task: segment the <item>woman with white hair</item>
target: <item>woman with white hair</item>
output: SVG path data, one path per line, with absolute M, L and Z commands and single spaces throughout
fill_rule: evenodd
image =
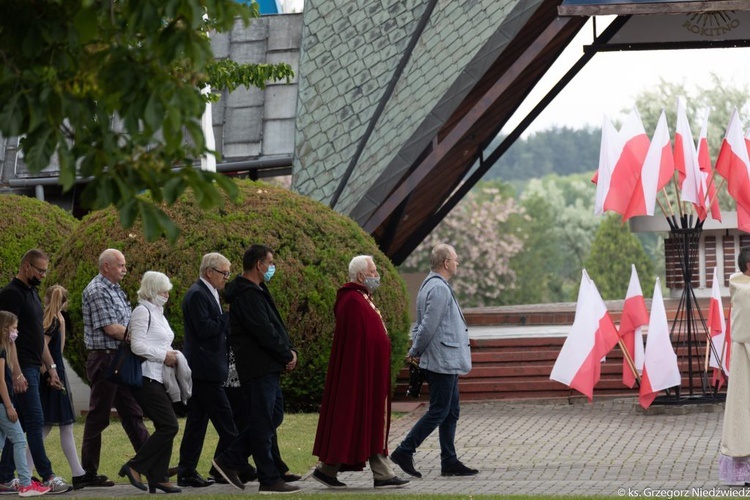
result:
M 163 307 L 168 299 L 172 284 L 166 275 L 160 272 L 148 271 L 144 274 L 138 293 L 139 303 L 133 311 L 128 328 L 132 352 L 145 359 L 142 364 L 143 386 L 133 390 L 134 397 L 147 417 L 154 423 L 155 431 L 141 447 L 133 458 L 120 469 L 120 477 L 127 476 L 132 485 L 145 491 L 147 487 L 143 484 L 142 476 L 147 477 L 149 493 L 155 493 L 157 488 L 167 493 L 178 493 L 182 491 L 168 482 L 168 470 L 175 436 L 179 428 L 170 397 L 165 389 L 163 375 L 164 365 L 174 367 L 177 363 L 177 352 L 171 348 L 174 334 L 165 316 Z

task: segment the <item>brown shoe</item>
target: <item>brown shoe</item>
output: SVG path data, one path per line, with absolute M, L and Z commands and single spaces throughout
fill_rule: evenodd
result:
M 274 483 L 269 485 L 265 485 L 261 484 L 259 488 L 259 493 L 278 493 L 282 494 L 287 493 L 294 493 L 301 490 L 301 488 L 297 486 L 288 484 L 280 479 Z

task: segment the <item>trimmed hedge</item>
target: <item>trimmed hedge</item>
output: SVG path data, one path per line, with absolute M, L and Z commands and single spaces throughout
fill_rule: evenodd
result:
M 21 259 L 26 252 L 33 248 L 41 249 L 50 256 L 50 263 L 54 262 L 55 256 L 76 227 L 78 222 L 73 216 L 64 210 L 52 204 L 30 197 L 11 194 L 0 195 L 0 259 L 0 287 L 5 286 L 18 272 Z
M 172 247 L 165 239 L 147 244 L 138 225 L 127 231 L 121 228 L 116 211 L 109 209 L 93 213 L 85 218 L 62 251 L 47 281 L 62 283 L 71 293 L 70 315 L 72 323 L 66 355 L 73 369 L 85 379 L 85 352 L 81 319 L 81 298 L 83 289 L 97 273 L 97 259 L 102 250 L 110 247 L 120 249 L 127 258 L 128 273 L 121 284 L 134 305 L 141 277 L 146 270 L 162 271 L 169 276 L 174 286 L 166 308 L 168 317 L 176 336 L 175 347 L 182 346 L 183 322 L 180 304 L 187 289 L 197 278 L 201 258 L 207 252 L 218 251 L 231 260 L 233 276 L 241 272 L 243 252 L 253 243 L 267 244 L 275 250 L 276 274 L 268 285 L 299 353 L 300 362 L 296 370 L 282 378 L 287 407 L 293 411 L 317 411 L 322 395 L 335 322 L 333 308 L 337 289 L 347 280 L 348 261 L 356 254 L 372 254 L 381 274 L 382 283 L 374 298 L 384 317 L 393 344 L 392 371 L 394 379 L 403 362 L 407 347 L 409 325 L 407 292 L 403 281 L 392 264 L 378 249 L 373 239 L 354 222 L 319 203 L 294 193 L 259 182 L 239 180 L 241 199 L 236 205 L 227 200 L 222 208 L 204 211 L 192 197 L 186 196 L 173 206 L 164 208 L 182 233 Z

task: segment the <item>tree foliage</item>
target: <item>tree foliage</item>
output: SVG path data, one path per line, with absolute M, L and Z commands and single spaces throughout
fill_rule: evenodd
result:
M 655 279 L 652 262 L 646 254 L 639 239 L 631 233 L 628 226 L 622 223 L 621 217 L 616 214 L 609 214 L 604 219 L 596 232 L 590 253 L 586 259 L 585 266 L 590 277 L 594 280 L 603 299 L 624 299 L 627 291 L 631 274 L 631 264 L 635 264 L 643 288 L 648 289 L 644 284 L 649 283 Z
M 62 246 L 44 284 L 61 283 L 71 292 L 70 309 L 71 327 L 66 344 L 66 356 L 75 371 L 85 379 L 85 353 L 81 315 L 81 294 L 86 285 L 97 273 L 97 259 L 102 250 L 111 247 L 121 249 L 128 262 L 128 272 L 121 284 L 134 305 L 142 274 L 149 269 L 166 273 L 174 285 L 166 309 L 169 322 L 175 333 L 175 347 L 181 347 L 184 327 L 180 304 L 189 286 L 197 279 L 202 255 L 216 250 L 230 259 L 232 275 L 241 274 L 243 252 L 253 243 L 267 244 L 275 250 L 276 273 L 268 285 L 299 354 L 298 369 L 282 378 L 287 407 L 294 410 L 317 411 L 322 395 L 335 322 L 333 310 L 337 289 L 348 280 L 348 264 L 352 257 L 361 254 L 373 255 L 383 281 L 373 297 L 382 314 L 392 342 L 392 378 L 403 366 L 409 331 L 408 300 L 404 283 L 387 257 L 379 251 L 373 239 L 350 219 L 317 202 L 291 192 L 262 182 L 236 181 L 240 192 L 237 204 L 227 201 L 222 208 L 203 210 L 193 195 L 185 194 L 172 207 L 162 207 L 182 231 L 173 245 L 163 239 L 152 242 L 145 241 L 137 222 L 130 232 L 117 224 L 117 212 L 111 208 L 92 213 L 84 218 L 69 240 Z
M 258 12 L 256 3 L 251 8 L 230 0 L 74 0 L 41 2 L 21 0 L 4 1 L 0 29 L 0 134 L 7 137 L 22 136 L 21 146 L 27 166 L 34 173 L 48 166 L 54 155 L 60 166 L 60 183 L 68 191 L 78 177 L 91 179 L 81 194 L 83 205 L 94 210 L 113 205 L 119 210 L 119 222 L 128 229 L 140 217 L 148 241 L 165 234 L 173 241 L 177 236 L 177 228 L 158 204 L 172 204 L 190 187 L 201 207 L 209 208 L 222 202 L 221 190 L 234 197 L 237 188 L 227 177 L 193 168 L 194 162 L 208 152 L 200 123 L 207 99 L 200 92 L 209 84 L 218 90 L 242 85 L 262 86 L 265 81 L 292 77 L 289 65 L 238 65 L 229 61 L 214 62 L 207 30 L 230 30 L 237 15 L 246 25 Z M 153 202 L 135 195 L 144 190 L 150 191 Z
M 496 305 L 502 302 L 502 294 L 514 285 L 515 276 L 509 265 L 509 260 L 523 248 L 522 239 L 511 230 L 510 219 L 520 214 L 521 210 L 505 186 L 505 192 L 500 187 L 488 186 L 470 192 L 413 252 L 400 267 L 405 271 L 424 271 L 429 269 L 429 255 L 432 248 L 439 243 L 448 243 L 454 246 L 459 256 L 460 264 L 458 273 L 451 283 L 463 306 L 479 306 Z

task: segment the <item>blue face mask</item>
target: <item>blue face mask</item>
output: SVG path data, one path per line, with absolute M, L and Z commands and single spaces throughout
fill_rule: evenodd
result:
M 271 264 L 268 268 L 268 269 L 264 274 L 264 281 L 266 282 L 270 281 L 273 276 L 275 272 L 275 265 Z

